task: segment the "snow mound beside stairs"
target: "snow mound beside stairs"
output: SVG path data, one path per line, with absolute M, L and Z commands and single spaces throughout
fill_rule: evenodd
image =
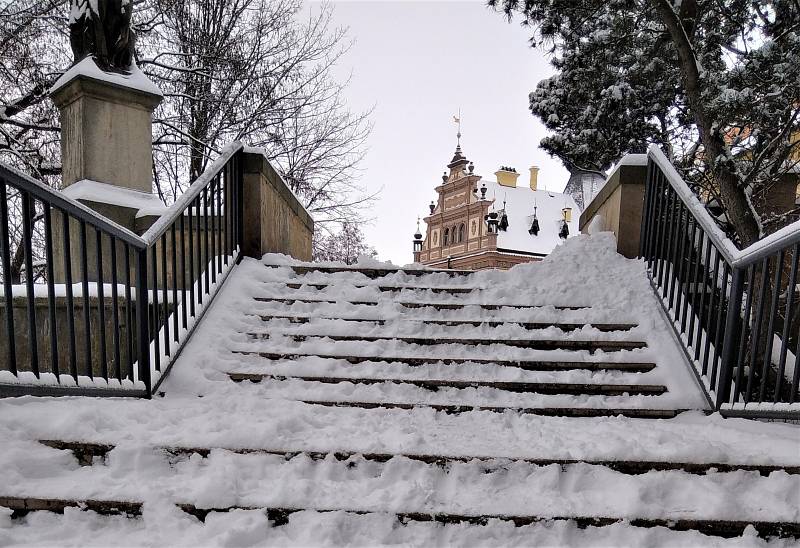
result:
M 117 545 L 361 545 L 396 544 L 634 546 L 644 545 L 792 545 L 800 535 L 800 430 L 797 426 L 726 419 L 704 413 L 704 400 L 670 337 L 640 263 L 618 257 L 603 237 L 576 237 L 544 261 L 503 272 L 460 273 L 310 265 L 272 256 L 238 265 L 177 363 L 159 396 L 150 402 L 84 398 L 19 398 L 0 401 L 0 544 Z

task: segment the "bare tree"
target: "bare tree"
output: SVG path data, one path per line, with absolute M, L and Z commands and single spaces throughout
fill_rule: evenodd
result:
M 332 9 L 327 5 L 303 18 L 302 0 L 137 0 L 134 12 L 138 66 L 163 90 L 165 99 L 154 115 L 154 187 L 166 204 L 172 201 L 199 175 L 227 142 L 238 140 L 265 150 L 326 235 L 336 231 L 336 227 L 360 217 L 371 198 L 358 183 L 359 166 L 370 129 L 369 112 L 353 113 L 344 105 L 343 94 L 347 82 L 336 82 L 331 70 L 349 46 L 344 29 L 332 27 Z M 59 116 L 47 93 L 71 62 L 68 27 L 70 0 L 18 0 L 0 7 L 0 159 L 58 187 L 61 169 Z M 21 237 L 21 227 L 12 227 L 12 251 L 21 256 L 16 244 Z

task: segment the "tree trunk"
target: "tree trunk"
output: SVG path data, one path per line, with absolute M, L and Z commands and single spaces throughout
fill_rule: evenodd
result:
M 716 127 L 713 118 L 705 108 L 702 99 L 699 67 L 686 27 L 676 13 L 668 0 L 649 0 L 658 12 L 670 35 L 678 53 L 681 76 L 689 105 L 695 118 L 704 148 L 704 161 L 712 172 L 728 218 L 734 229 L 742 247 L 746 247 L 760 239 L 761 230 L 758 218 L 749 200 L 720 132 L 723 128 Z

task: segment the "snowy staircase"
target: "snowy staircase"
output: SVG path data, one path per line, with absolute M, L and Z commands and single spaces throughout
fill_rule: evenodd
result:
M 324 268 L 303 264 L 268 266 L 249 260 L 238 266 L 164 385 L 164 395 L 148 403 L 81 398 L 0 405 L 0 441 L 11 443 L 0 454 L 0 544 L 25 538 L 28 542 L 147 544 L 341 544 L 571 545 L 714 544 L 722 537 L 800 538 L 800 438 L 797 427 L 708 416 L 665 326 L 641 311 L 655 303 L 644 280 L 619 280 L 632 299 L 622 303 L 611 288 L 589 287 L 579 292 L 560 290 L 549 263 L 514 270 L 544 279 L 533 292 L 511 274 Z M 632 278 L 638 265 L 620 259 L 619 270 Z M 21 434 L 12 424 L 28 419 L 32 427 Z M 602 277 L 583 276 L 584 283 L 598 283 Z

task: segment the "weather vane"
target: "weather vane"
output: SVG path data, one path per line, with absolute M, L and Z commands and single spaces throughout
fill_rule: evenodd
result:
M 461 128 L 461 122 L 460 107 L 458 110 L 458 114 L 457 116 L 453 116 L 453 122 L 457 124 L 458 128 L 457 136 L 458 142 L 457 144 L 460 146 Z

